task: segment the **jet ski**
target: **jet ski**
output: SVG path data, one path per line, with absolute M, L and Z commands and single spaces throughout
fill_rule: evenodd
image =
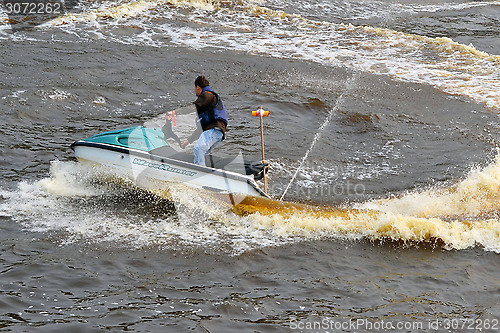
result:
M 255 162 L 245 160 L 241 155 L 224 157 L 210 155 L 206 156 L 206 166 L 197 165 L 193 163 L 193 154 L 179 151 L 169 145 L 161 128 L 156 128 L 137 126 L 102 133 L 74 142 L 71 146 L 77 159 L 112 168 L 121 172 L 134 181 L 138 186 L 153 189 L 160 189 L 170 182 L 179 183 L 224 194 L 239 194 L 270 198 L 259 186 L 255 181 L 262 179 L 267 169 L 267 164 L 260 161 Z

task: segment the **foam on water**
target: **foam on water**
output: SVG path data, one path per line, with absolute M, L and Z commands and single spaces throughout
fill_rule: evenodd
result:
M 389 240 L 399 242 L 442 244 L 446 249 L 463 249 L 479 245 L 488 250 L 500 252 L 500 221 L 498 213 L 500 209 L 500 154 L 493 163 L 482 169 L 475 169 L 463 180 L 452 187 L 432 189 L 408 194 L 398 198 L 371 201 L 343 210 L 327 207 L 317 207 L 301 205 L 280 204 L 263 200 L 248 200 L 237 206 L 237 210 L 258 225 L 279 230 L 280 233 L 303 234 L 320 233 L 351 239 L 364 238 L 376 241 Z
M 256 247 L 277 245 L 298 240 L 334 237 L 353 239 L 388 240 L 407 243 L 438 243 L 449 249 L 464 249 L 478 245 L 500 253 L 500 221 L 496 215 L 500 204 L 500 157 L 485 168 L 472 171 L 468 177 L 453 187 L 408 193 L 402 197 L 368 202 L 345 210 L 285 203 L 270 200 L 244 201 L 234 208 L 205 192 L 172 186 L 167 199 L 162 199 L 163 193 L 152 194 L 139 189 L 125 180 L 116 181 L 116 175 L 107 176 L 105 181 L 95 181 L 102 178 L 102 172 L 73 162 L 53 162 L 50 177 L 33 183 L 21 182 L 16 191 L 1 191 L 0 214 L 11 218 L 33 231 L 61 231 L 63 241 L 113 242 L 133 247 L 152 246 L 196 246 L 224 248 L 237 253 Z M 105 2 L 81 14 L 68 14 L 46 24 L 42 29 L 63 29 L 74 34 L 93 29 L 95 36 L 109 41 L 162 47 L 174 44 L 185 47 L 243 51 L 251 54 L 305 60 L 333 66 L 349 67 L 376 74 L 390 75 L 396 79 L 430 85 L 448 93 L 467 97 L 500 111 L 500 57 L 481 52 L 473 47 L 457 43 L 448 38 L 432 38 L 404 33 L 382 28 L 324 22 L 242 1 L 228 4 L 223 1 L 169 0 L 165 1 L 138 1 L 127 3 Z M 136 35 L 116 36 L 106 31 L 109 26 L 130 26 L 140 26 Z M 28 39 L 21 31 L 7 37 L 13 42 Z M 69 98 L 61 91 L 54 94 L 55 98 Z M 168 204 L 171 200 L 176 204 L 175 211 Z M 494 2 L 481 5 L 488 6 L 499 3 Z
M 465 249 L 479 245 L 490 251 L 500 252 L 500 221 L 493 219 L 485 221 L 468 222 L 459 220 L 450 222 L 437 218 L 421 218 L 387 212 L 359 212 L 351 211 L 346 214 L 339 214 L 332 211 L 312 214 L 306 212 L 293 214 L 289 217 L 279 213 L 264 215 L 258 212 L 253 214 L 248 218 L 254 223 L 264 228 L 272 228 L 282 234 L 297 234 L 305 236 L 318 235 L 351 239 L 366 239 L 378 242 L 387 241 L 402 242 L 408 245 L 413 244 L 422 244 L 441 245 L 446 249 Z
M 158 0 L 154 1 L 135 1 L 127 3 L 106 2 L 97 8 L 92 8 L 80 14 L 67 14 L 47 23 L 45 29 L 61 28 L 67 31 L 80 31 L 82 38 L 91 31 L 101 38 L 114 42 L 130 44 L 146 44 L 158 47 L 176 45 L 198 49 L 205 48 L 246 52 L 257 55 L 305 60 L 333 66 L 352 68 L 370 73 L 388 75 L 396 79 L 429 85 L 450 94 L 467 97 L 492 109 L 500 110 L 500 82 L 499 78 L 500 56 L 490 55 L 475 48 L 471 45 L 464 45 L 445 37 L 435 38 L 405 33 L 378 27 L 360 26 L 309 19 L 298 14 L 290 14 L 280 10 L 273 10 L 255 2 L 238 1 L 234 2 L 193 0 Z M 411 6 L 416 11 L 436 11 L 454 6 L 458 9 L 469 6 L 496 6 L 500 1 L 461 4 L 445 4 L 427 7 Z M 119 37 L 108 31 L 108 27 L 127 27 L 132 25 L 141 29 Z M 77 24 L 84 24 L 86 29 L 79 29 Z
M 178 184 L 169 186 L 169 192 L 149 192 L 136 187 L 131 181 L 110 170 L 73 162 L 54 161 L 51 165 L 50 177 L 31 183 L 21 182 L 15 191 L 1 190 L 0 215 L 9 217 L 21 224 L 29 231 L 38 232 L 58 232 L 62 244 L 75 242 L 94 243 L 111 243 L 117 246 L 137 248 L 155 246 L 173 248 L 189 246 L 203 246 L 206 250 L 221 251 L 237 254 L 252 248 L 282 244 L 291 241 L 293 237 L 276 234 L 273 230 L 262 229 L 254 225 L 245 217 L 240 217 L 228 212 L 231 207 L 225 202 L 205 191 L 197 190 Z
M 419 217 L 444 216 L 452 217 L 459 216 L 478 216 L 500 210 L 500 155 L 497 155 L 495 162 L 483 169 L 478 168 L 471 171 L 468 177 L 453 187 L 441 189 L 432 189 L 420 192 L 407 194 L 400 198 L 388 199 L 366 203 L 359 207 L 364 208 L 400 214 L 404 213 Z
M 314 15 L 325 17 L 331 17 L 343 20 L 368 20 L 376 18 L 381 18 L 385 21 L 392 20 L 417 14 L 426 14 L 444 11 L 461 11 L 474 8 L 488 7 L 499 3 L 494 1 L 483 1 L 459 3 L 453 2 L 448 3 L 432 4 L 399 3 L 395 2 L 375 1 L 342 1 L 336 0 L 320 1 L 301 0 L 294 1 L 290 8 L 300 8 L 301 12 L 307 12 L 309 16 Z M 287 1 L 271 0 L 266 2 L 267 5 L 274 8 L 282 8 L 287 5 Z
M 473 170 L 468 177 L 453 187 L 412 193 L 399 198 L 371 201 L 346 209 L 339 209 L 328 207 L 318 207 L 285 203 L 281 204 L 260 199 L 246 200 L 235 208 L 239 213 L 246 216 L 256 224 L 264 228 L 271 228 L 282 234 L 298 234 L 306 236 L 319 234 L 350 239 L 362 238 L 377 241 L 388 240 L 410 244 L 415 243 L 439 244 L 448 249 L 464 249 L 479 245 L 488 250 L 500 252 L 500 220 L 497 215 L 500 208 L 500 158 L 498 155 L 495 162 L 483 169 Z
M 103 174 L 102 170 L 71 162 L 52 162 L 51 177 L 32 183 L 21 182 L 16 191 L 2 191 L 0 213 L 24 225 L 28 230 L 41 232 L 54 231 L 60 232 L 62 243 L 79 241 L 100 243 L 110 242 L 119 246 L 138 248 L 146 246 L 173 247 L 200 246 L 208 250 L 229 252 L 238 254 L 250 249 L 312 239 L 337 238 L 354 240 L 365 239 L 378 242 L 387 241 L 401 242 L 409 245 L 422 243 L 442 246 L 447 249 L 464 249 L 480 245 L 487 250 L 500 252 L 500 221 L 495 213 L 500 209 L 500 156 L 493 163 L 481 170 L 473 170 L 465 180 L 450 188 L 429 190 L 406 195 L 400 198 L 372 201 L 350 208 L 319 207 L 259 198 L 249 197 L 233 208 L 209 192 L 188 188 L 180 184 L 169 188 L 169 193 L 151 193 L 135 187 L 132 183 L 113 174 Z M 175 203 L 175 210 L 169 203 Z

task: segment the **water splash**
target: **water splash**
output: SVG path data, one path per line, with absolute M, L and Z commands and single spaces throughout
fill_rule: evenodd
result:
M 343 210 L 274 202 L 243 202 L 234 209 L 234 213 L 224 213 L 226 206 L 216 200 L 189 201 L 190 196 L 179 190 L 177 197 L 181 204 L 196 209 L 186 209 L 184 216 L 173 215 L 168 209 L 160 210 L 159 214 L 147 213 L 140 209 L 153 201 L 159 206 L 163 203 L 137 189 L 124 191 L 130 184 L 122 186 L 114 182 L 96 183 L 91 172 L 82 177 L 74 169 L 80 166 L 64 163 L 53 166 L 50 178 L 32 184 L 23 182 L 16 191 L 2 191 L 3 202 L 0 207 L 0 213 L 22 223 L 29 230 L 61 230 L 69 235 L 68 240 L 114 241 L 136 246 L 184 244 L 213 245 L 224 244 L 236 252 L 255 247 L 280 244 L 284 242 L 325 237 L 364 238 L 376 241 L 388 239 L 399 242 L 436 242 L 450 249 L 462 249 L 478 245 L 493 251 L 500 251 L 498 208 L 498 179 L 499 160 L 482 170 L 475 170 L 463 181 L 451 188 L 435 189 L 408 194 L 400 198 L 369 202 L 354 209 Z M 186 6 L 197 7 L 196 1 L 138 1 L 107 8 L 96 8 L 80 15 L 66 16 L 49 24 L 44 28 L 51 29 L 60 25 L 72 26 L 81 22 L 100 21 L 91 28 L 100 31 L 99 38 L 106 38 L 105 27 L 111 24 L 130 24 L 126 21 L 134 17 L 141 26 L 141 34 L 146 31 L 171 38 L 167 41 L 157 41 L 159 46 L 175 44 L 184 46 L 242 51 L 253 54 L 306 60 L 334 66 L 345 66 L 376 74 L 389 75 L 397 79 L 431 85 L 447 93 L 468 97 L 495 109 L 500 109 L 500 83 L 498 76 L 500 58 L 445 38 L 432 38 L 373 27 L 361 27 L 317 21 L 260 6 L 253 3 L 240 2 L 231 6 L 218 5 L 213 8 L 214 14 L 207 17 L 203 11 L 175 11 L 176 18 L 184 22 L 193 17 L 193 26 L 177 26 L 169 22 L 159 25 L 148 21 L 155 15 L 166 16 L 172 7 L 161 8 L 161 4 L 170 4 L 176 8 Z M 125 214 L 116 208 L 124 201 L 131 203 Z M 127 42 L 141 44 L 144 39 L 127 36 Z
M 241 198 L 240 203 L 233 207 L 213 193 L 173 185 L 168 193 L 143 191 L 124 179 L 97 171 L 72 162 L 52 162 L 51 177 L 32 183 L 21 182 L 16 191 L 1 191 L 0 215 L 9 217 L 23 225 L 27 230 L 37 232 L 58 231 L 62 243 L 75 242 L 109 242 L 119 246 L 136 248 L 153 246 L 173 248 L 196 246 L 209 251 L 222 251 L 234 254 L 265 246 L 277 246 L 291 242 L 329 238 L 356 240 L 365 239 L 376 242 L 390 241 L 410 245 L 427 244 L 458 250 L 477 246 L 500 253 L 500 220 L 496 214 L 483 215 L 500 210 L 500 156 L 493 163 L 481 170 L 475 170 L 464 180 L 451 188 L 431 190 L 409 194 L 400 198 L 372 201 L 353 207 L 339 208 L 301 204 L 254 197 Z M 172 202 L 177 200 L 175 207 Z
M 369 209 L 400 214 L 403 213 L 419 217 L 427 217 L 438 216 L 447 217 L 468 216 L 472 217 L 479 216 L 492 212 L 494 213 L 500 210 L 500 154 L 497 155 L 493 163 L 482 169 L 478 168 L 473 169 L 465 179 L 452 187 L 446 188 L 430 189 L 425 191 L 410 193 L 398 198 L 379 200 L 366 203 L 359 206 L 359 208 Z
M 330 123 L 331 119 L 336 111 L 337 111 L 343 100 L 344 92 L 338 97 L 334 106 L 329 112 L 327 116 L 322 124 L 318 129 L 309 148 L 306 152 L 295 172 L 292 177 L 289 183 L 285 189 L 279 200 L 283 200 L 288 190 L 298 174 L 307 158 L 314 147 L 316 143 L 320 138 L 326 126 Z M 349 92 L 352 88 L 352 87 L 356 80 L 354 75 L 349 81 L 348 79 L 346 91 Z
M 139 188 L 127 177 L 114 170 L 75 162 L 55 161 L 51 163 L 50 176 L 32 183 L 21 182 L 15 191 L 0 190 L 0 214 L 17 222 L 30 232 L 48 232 L 62 244 L 79 242 L 86 244 L 110 244 L 114 247 L 136 248 L 151 247 L 182 249 L 201 246 L 205 251 L 221 252 L 238 254 L 251 249 L 266 246 L 275 246 L 292 241 L 293 237 L 274 234 L 272 230 L 257 228 L 246 218 L 227 212 L 232 207 L 229 203 L 212 192 L 196 189 L 180 184 L 170 184 L 168 191 L 149 191 Z

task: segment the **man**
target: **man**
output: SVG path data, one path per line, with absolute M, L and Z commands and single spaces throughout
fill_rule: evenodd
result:
M 225 135 L 226 127 L 228 123 L 226 110 L 222 101 L 218 95 L 211 88 L 207 79 L 203 76 L 198 76 L 195 81 L 195 86 L 194 90 L 197 97 L 195 104 L 198 116 L 197 120 L 203 131 L 199 137 L 197 143 L 193 149 L 194 157 L 194 164 L 205 166 L 205 155 L 211 153 L 218 143 L 225 139 Z M 199 131 L 195 131 L 190 137 L 182 142 L 181 148 L 185 148 L 190 143 L 194 142 L 199 135 Z

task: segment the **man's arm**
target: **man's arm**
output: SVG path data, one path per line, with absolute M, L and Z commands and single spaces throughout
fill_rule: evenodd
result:
M 183 115 L 192 113 L 196 111 L 196 109 L 194 105 L 192 104 L 186 106 L 178 108 L 178 109 L 172 111 L 175 111 L 176 115 Z
M 196 124 L 196 128 L 193 132 L 187 139 L 189 142 L 190 143 L 191 143 L 197 140 L 203 132 L 203 130 L 199 121 L 197 121 Z
M 182 142 L 181 147 L 182 148 L 184 149 L 187 145 L 197 140 L 203 132 L 203 131 L 199 122 L 198 120 L 196 123 L 196 126 L 197 124 L 195 131 L 186 139 Z

